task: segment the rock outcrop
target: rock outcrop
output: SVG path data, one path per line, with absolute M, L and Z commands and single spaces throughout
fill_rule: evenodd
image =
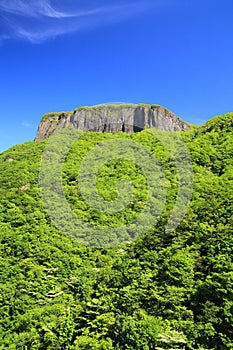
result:
M 47 138 L 52 134 L 57 132 L 62 128 L 67 128 L 78 129 L 84 131 L 109 132 L 138 132 L 145 129 L 154 127 L 166 131 L 182 131 L 190 129 L 188 124 L 176 116 L 170 110 L 158 105 L 131 104 L 108 104 L 89 107 L 81 107 L 76 109 L 72 112 L 65 112 L 45 114 L 42 119 L 35 139 L 37 141 Z

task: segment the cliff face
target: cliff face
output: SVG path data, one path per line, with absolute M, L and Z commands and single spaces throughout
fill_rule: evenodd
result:
M 109 104 L 90 107 L 81 107 L 71 112 L 50 113 L 43 116 L 36 136 L 35 141 L 42 140 L 49 137 L 53 133 L 57 132 L 62 128 L 67 128 L 78 129 L 84 131 L 109 132 L 137 132 L 146 128 L 150 128 L 154 127 L 166 131 L 183 131 L 191 128 L 185 122 L 178 118 L 170 111 L 163 107 L 156 105 L 137 105 L 125 104 L 113 105 Z

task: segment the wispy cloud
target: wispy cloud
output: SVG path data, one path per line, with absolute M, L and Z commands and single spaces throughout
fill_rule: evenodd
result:
M 35 126 L 30 123 L 26 122 L 22 122 L 21 125 L 22 126 L 28 129 L 35 129 Z
M 4 34 L 0 34 L 0 46 L 2 46 L 3 42 L 6 40 L 12 38 L 8 35 Z
M 55 10 L 47 0 L 27 0 L 29 1 L 21 0 L 1 0 L 0 3 L 0 10 L 4 11 L 4 12 L 16 15 L 20 15 L 26 17 L 37 17 L 42 16 L 54 18 L 62 18 L 71 17 L 74 15 L 64 12 Z
M 136 0 L 138 1 L 127 0 L 124 2 L 112 0 L 110 6 L 108 0 L 92 0 L 86 5 L 75 4 L 69 0 L 57 0 L 53 2 L 48 0 L 0 0 L 0 16 L 2 19 L 0 29 L 0 42 L 5 39 L 13 39 L 18 38 L 26 40 L 32 43 L 41 43 L 51 38 L 81 30 L 87 28 L 92 28 L 97 26 L 110 24 L 116 22 L 122 21 L 141 12 L 150 6 L 154 4 L 154 0 Z

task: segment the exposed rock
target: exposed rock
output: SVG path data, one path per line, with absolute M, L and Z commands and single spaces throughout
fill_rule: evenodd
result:
M 14 159 L 8 156 L 3 160 L 6 162 L 10 162 L 14 161 Z
M 19 188 L 19 189 L 23 191 L 25 191 L 29 189 L 29 185 L 27 184 L 22 186 Z
M 109 104 L 107 105 L 101 105 L 90 107 L 82 107 L 78 108 L 72 112 L 51 113 L 44 115 L 41 122 L 36 136 L 35 141 L 42 140 L 48 137 L 55 132 L 57 132 L 62 128 L 67 128 L 78 129 L 84 131 L 107 132 L 138 132 L 144 129 L 154 127 L 166 131 L 181 131 L 190 129 L 189 125 L 167 109 L 158 105 L 145 105 L 141 104 L 137 105 L 125 104 Z

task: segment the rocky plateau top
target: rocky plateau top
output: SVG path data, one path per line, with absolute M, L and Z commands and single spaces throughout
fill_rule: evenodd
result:
M 56 133 L 63 128 L 78 129 L 83 131 L 108 132 L 125 132 L 129 133 L 142 131 L 147 128 L 156 128 L 165 131 L 184 131 L 191 128 L 188 124 L 166 108 L 158 105 L 132 104 L 104 104 L 106 105 L 88 106 L 80 107 L 71 112 L 57 112 L 45 114 L 42 118 L 35 140 L 36 141 L 42 140 L 47 138 L 54 133 Z

